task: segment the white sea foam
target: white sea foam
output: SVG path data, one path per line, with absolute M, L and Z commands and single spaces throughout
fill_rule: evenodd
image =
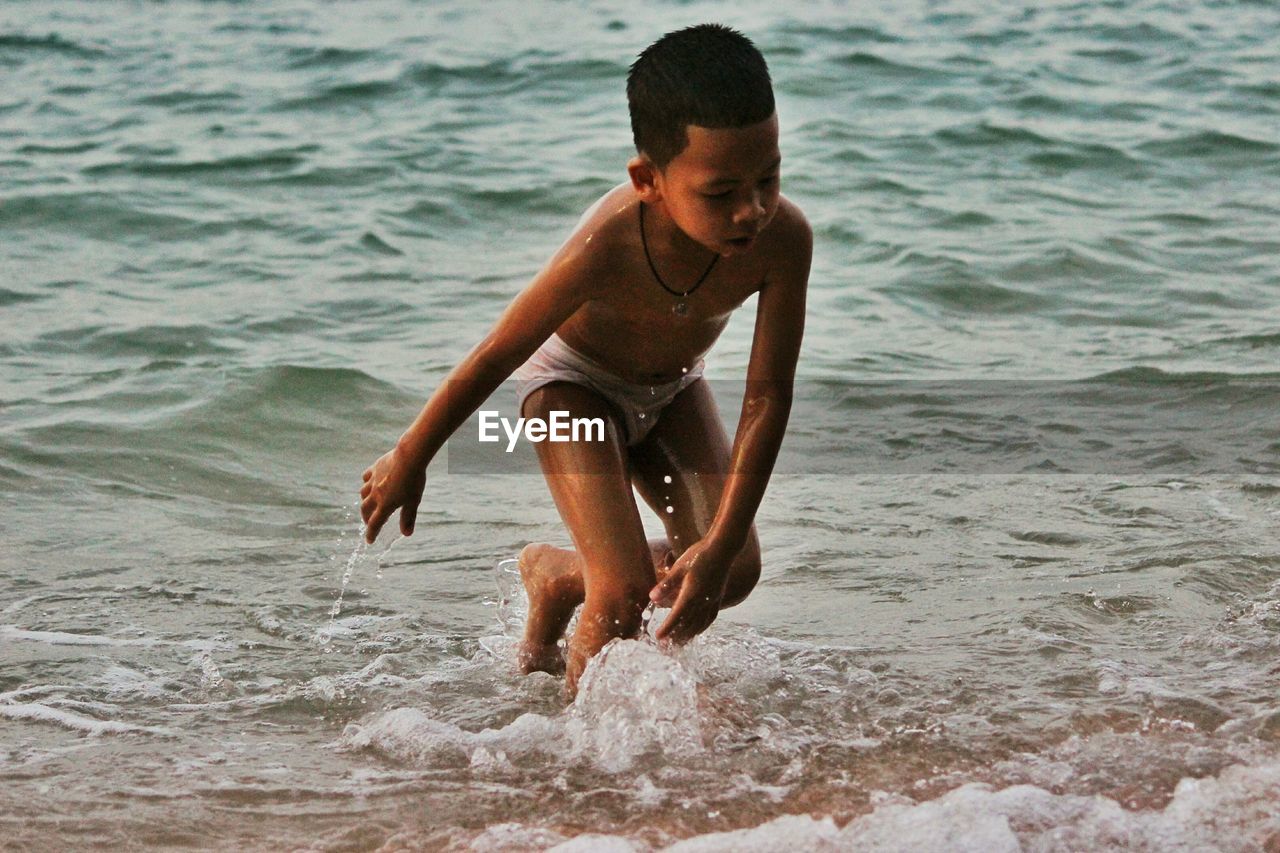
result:
M 81 731 L 91 735 L 138 733 L 158 734 L 162 735 L 169 734 L 165 729 L 134 725 L 112 720 L 102 720 L 37 703 L 13 703 L 0 705 L 0 717 L 23 720 L 31 720 L 56 724 L 69 729 Z
M 1273 849 L 1280 836 L 1280 760 L 1276 761 L 1228 767 L 1217 777 L 1181 780 L 1164 809 L 1133 811 L 1104 796 L 1058 795 L 1034 785 L 1016 785 L 997 790 L 981 783 L 966 784 L 930 801 L 916 802 L 900 795 L 874 793 L 875 809 L 839 829 L 831 818 L 787 814 L 751 828 L 695 836 L 661 848 L 666 853 L 770 853 L 795 850 L 900 853 L 941 850 L 965 853 L 1068 853 L 1072 851 L 1146 851 L 1150 853 L 1189 853 L 1208 850 L 1241 853 Z M 571 839 L 540 829 L 505 823 L 475 838 L 472 850 L 501 850 L 533 847 L 566 853 L 577 850 L 651 851 L 656 848 L 644 841 L 617 836 L 586 835 Z
M 1259 850 L 1280 830 L 1280 817 L 1273 805 L 1280 800 L 1280 762 L 1260 765 L 1228 767 L 1218 778 L 1184 779 L 1176 786 L 1172 800 L 1162 810 L 1128 811 L 1113 799 L 1101 796 L 1058 795 L 1032 785 L 1017 785 L 999 791 L 978 783 L 967 784 L 939 798 L 919 804 L 891 802 L 852 822 L 839 834 L 838 849 L 866 849 L 911 851 L 941 849 L 987 853 L 991 851 L 1142 850 L 1158 851 Z
M 629 841 L 617 837 L 598 834 L 587 834 L 574 838 L 551 847 L 547 853 L 636 853 L 638 848 Z
M 55 631 L 26 630 L 13 625 L 0 625 L 0 636 L 9 639 L 44 643 L 52 645 L 97 646 L 149 646 L 156 645 L 158 641 L 146 638 L 128 639 Z
M 175 642 L 147 637 L 121 638 L 69 632 L 33 630 L 24 629 L 11 625 L 0 625 L 0 638 L 43 643 L 50 645 L 66 646 L 143 647 L 185 647 L 198 651 L 229 650 L 234 647 L 224 640 L 196 639 Z
M 550 718 L 532 713 L 522 715 L 507 726 L 475 732 L 469 732 L 451 723 L 434 719 L 422 711 L 411 708 L 399 708 L 381 714 L 367 724 L 348 724 L 339 743 L 341 747 L 353 749 L 369 748 L 399 760 L 450 766 L 467 765 L 479 768 L 502 764 L 512 757 L 520 757 L 535 752 L 554 750 L 557 744 L 563 744 L 563 726 Z
M 714 851 L 731 851 L 735 853 L 771 853 L 775 851 L 806 850 L 814 851 L 838 849 L 839 830 L 830 818 L 816 820 L 807 816 L 784 815 L 756 828 L 699 836 L 679 842 L 665 849 L 674 853 L 710 853 Z
M 622 772 L 632 767 L 637 757 L 647 754 L 690 755 L 703 749 L 695 679 L 676 659 L 644 641 L 614 641 L 590 663 L 580 682 L 577 698 L 564 712 L 552 717 L 527 712 L 501 728 L 470 732 L 414 708 L 400 708 L 380 714 L 366 723 L 348 725 L 339 743 L 345 748 L 370 748 L 397 759 L 432 764 L 466 764 L 475 768 L 500 769 L 506 761 L 535 753 L 554 754 L 572 762 L 585 762 L 608 772 Z

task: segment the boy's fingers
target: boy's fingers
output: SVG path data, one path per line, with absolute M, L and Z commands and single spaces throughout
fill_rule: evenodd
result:
M 362 480 L 367 481 L 371 479 L 373 471 L 373 469 L 369 468 L 364 471 L 362 475 Z
M 681 617 L 665 636 L 659 631 L 659 639 L 665 639 L 678 644 L 687 642 L 707 628 L 714 619 L 714 615 L 710 618 L 703 614 L 689 614 Z M 669 618 L 668 623 L 672 622 Z
M 405 536 L 411 536 L 413 532 L 416 521 L 418 506 L 418 502 L 412 502 L 406 504 L 402 509 L 400 515 L 400 527 L 401 533 Z
M 680 588 L 681 577 L 674 577 L 669 575 L 654 586 L 650 593 L 650 599 L 657 605 L 663 607 L 671 607 Z
M 650 595 L 651 600 L 656 604 L 663 607 L 672 607 L 678 599 L 683 588 L 687 573 L 687 569 L 681 568 L 676 570 L 669 570 L 665 575 L 653 588 Z
M 706 606 L 711 603 L 696 600 L 693 590 L 685 587 L 666 619 L 655 635 L 657 639 L 680 644 L 687 642 L 707 628 L 717 617 L 717 608 Z
M 683 613 L 677 614 L 674 609 L 656 633 L 656 639 L 679 644 L 686 641 L 687 627 L 687 619 Z
M 376 514 L 367 522 L 366 537 L 366 542 L 371 545 L 375 540 L 379 532 L 385 521 L 385 515 Z
M 688 595 L 682 595 L 674 604 L 669 614 L 655 634 L 657 639 L 677 641 L 686 618 L 686 614 L 689 604 L 689 599 Z

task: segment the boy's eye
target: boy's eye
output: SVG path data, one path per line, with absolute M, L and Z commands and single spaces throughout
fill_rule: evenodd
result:
M 711 199 L 727 199 L 736 191 L 732 188 L 718 192 L 709 192 L 703 193 L 704 197 Z M 779 174 L 774 174 L 761 179 L 758 185 L 767 186 L 777 182 L 779 178 Z

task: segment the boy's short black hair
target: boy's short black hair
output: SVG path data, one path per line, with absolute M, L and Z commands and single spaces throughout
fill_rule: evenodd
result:
M 643 51 L 631 67 L 626 84 L 633 136 L 637 150 L 647 155 L 661 170 L 688 145 L 687 125 L 715 128 L 741 127 L 767 120 L 776 109 L 766 60 L 752 42 L 738 31 L 719 24 L 701 24 L 666 34 Z

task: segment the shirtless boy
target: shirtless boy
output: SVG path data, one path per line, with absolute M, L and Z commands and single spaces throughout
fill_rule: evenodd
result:
M 778 122 L 766 62 L 746 37 L 720 25 L 700 25 L 668 34 L 643 51 L 626 82 L 637 155 L 626 164 L 630 180 L 608 192 L 585 213 L 573 233 L 436 391 L 394 447 L 364 472 L 361 510 L 370 543 L 397 508 L 403 535 L 412 535 L 429 462 L 448 438 L 508 376 L 515 375 L 523 417 L 548 419 L 551 411 L 606 421 L 604 441 L 537 442 L 539 463 L 575 549 L 533 543 L 520 552 L 519 567 L 531 602 L 519 662 L 523 671 L 566 669 L 559 643 L 578 604 L 584 607 L 568 647 L 567 684 L 571 693 L 590 658 L 613 638 L 636 636 L 649 602 L 671 608 L 657 639 L 682 643 L 709 627 L 719 610 L 744 600 L 760 577 L 760 552 L 753 522 L 786 429 L 803 326 L 813 235 L 800 209 L 779 194 Z M 730 446 L 703 370 L 703 359 L 737 308 L 754 293 L 759 295 L 740 423 Z M 667 536 L 646 542 L 635 492 L 660 516 Z

